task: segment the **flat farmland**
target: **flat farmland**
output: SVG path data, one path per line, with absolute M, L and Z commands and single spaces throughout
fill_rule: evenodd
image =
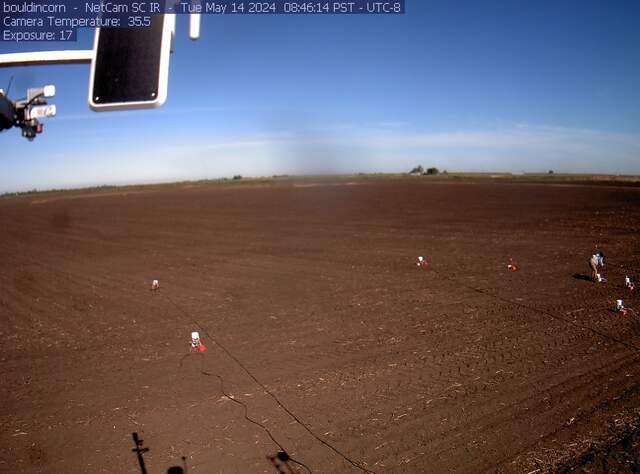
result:
M 570 470 L 632 472 L 637 466 L 636 429 L 640 415 L 640 313 L 619 314 L 611 311 L 613 299 L 624 298 L 628 307 L 640 309 L 640 297 L 624 288 L 624 275 L 640 277 L 640 187 L 412 179 L 364 179 L 276 181 L 270 184 L 202 184 L 92 193 L 53 193 L 0 199 L 0 472 L 141 473 L 132 434 L 144 440 L 142 457 L 148 473 L 166 473 L 173 466 L 186 467 L 188 473 L 353 472 L 539 472 Z M 606 284 L 588 282 L 587 259 L 598 248 L 604 250 Z M 207 352 L 190 352 L 190 331 L 200 331 Z M 428 270 L 415 266 L 419 254 L 429 259 Z M 293 460 L 272 459 L 284 449 Z M 161 289 L 151 292 L 152 279 L 159 279 Z M 506 271 L 510 257 L 519 271 Z

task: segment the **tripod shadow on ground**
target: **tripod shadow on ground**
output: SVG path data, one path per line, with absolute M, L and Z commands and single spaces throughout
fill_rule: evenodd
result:
M 131 450 L 136 454 L 141 474 L 148 474 L 145 463 L 143 455 L 148 452 L 149 452 L 150 448 L 143 447 L 143 440 L 139 437 L 138 433 L 134 432 L 132 436 L 135 446 L 135 448 Z M 186 457 L 182 456 L 182 466 L 172 466 L 167 470 L 167 474 L 187 474 Z
M 278 474 L 298 474 L 300 471 L 294 468 L 291 464 L 291 459 L 287 453 L 282 450 L 274 455 L 268 456 L 266 457 L 271 463 L 275 469 Z
M 266 457 L 275 469 L 278 474 L 298 474 L 300 471 L 291 465 L 298 463 L 291 459 L 287 453 L 283 451 L 280 451 L 275 454 Z M 144 441 L 139 436 L 137 432 L 133 432 L 132 436 L 135 446 L 132 450 L 136 455 L 141 474 L 148 474 L 144 458 L 144 455 L 151 450 L 143 445 Z M 182 466 L 172 466 L 167 470 L 167 474 L 187 474 L 186 456 L 181 456 Z

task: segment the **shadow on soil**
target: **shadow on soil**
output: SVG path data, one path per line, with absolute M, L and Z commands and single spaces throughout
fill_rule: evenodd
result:
M 141 474 L 147 474 L 148 472 L 145 464 L 143 455 L 149 451 L 149 448 L 143 447 L 143 440 L 139 438 L 138 433 L 134 432 L 132 435 L 133 440 L 136 447 L 132 451 L 136 454 Z M 187 474 L 186 457 L 182 456 L 182 466 L 172 466 L 167 470 L 167 474 Z
M 273 455 L 267 457 L 275 469 L 278 474 L 297 474 L 299 471 L 293 468 L 288 462 L 292 460 L 286 452 L 281 451 Z M 132 450 L 136 454 L 141 474 L 148 474 L 143 455 L 151 450 L 147 447 L 143 447 L 143 441 L 139 436 L 137 432 L 133 432 L 132 436 L 135 446 Z M 187 474 L 186 457 L 181 458 L 182 462 L 182 466 L 172 466 L 167 470 L 167 474 Z
M 267 458 L 272 464 L 278 474 L 296 474 L 299 472 L 293 469 L 291 465 L 289 464 L 290 458 L 286 452 L 281 451 L 276 454 L 272 456 L 267 456 Z
M 623 435 L 618 441 L 599 447 L 592 447 L 580 456 L 570 460 L 563 465 L 555 466 L 551 472 L 555 472 L 565 474 L 576 473 L 607 473 L 634 474 L 640 472 L 640 433 L 637 431 L 631 431 Z
M 592 277 L 588 275 L 580 274 L 577 273 L 572 275 L 574 279 L 582 280 L 583 281 L 587 281 L 593 283 Z

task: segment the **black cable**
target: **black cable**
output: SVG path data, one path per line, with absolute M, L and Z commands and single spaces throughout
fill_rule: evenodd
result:
M 45 95 L 43 91 L 32 98 L 27 102 L 26 101 L 25 107 L 27 107 L 32 104 L 35 100 Z
M 212 341 L 224 351 L 226 355 L 230 358 L 267 394 L 274 400 L 277 405 L 302 427 L 314 438 L 323 445 L 331 450 L 353 466 L 366 474 L 376 474 L 376 473 L 362 466 L 342 452 L 337 448 L 328 442 L 319 437 L 313 430 L 280 401 L 280 399 L 274 394 L 261 382 L 255 376 L 241 361 L 222 344 L 212 336 L 208 332 L 202 325 L 168 295 L 164 296 L 181 312 L 188 318 Z M 275 443 L 281 447 L 279 443 Z
M 240 400 L 236 399 L 226 392 L 224 388 L 224 380 L 220 375 L 207 372 L 201 368 L 200 373 L 206 376 L 214 376 L 220 381 L 220 390 L 225 397 L 235 403 L 241 405 L 244 409 L 244 418 L 248 421 L 264 430 L 272 441 L 279 447 L 282 452 L 286 453 L 289 460 L 294 463 L 302 467 L 310 474 L 312 474 L 311 469 L 304 463 L 293 458 L 265 425 L 253 419 L 248 416 L 248 406 Z M 202 360 L 204 364 L 204 358 Z
M 14 75 L 12 75 L 9 80 L 9 81 L 6 92 L 5 91 L 5 96 L 8 97 L 11 89 L 12 84 L 14 79 Z
M 521 308 L 541 314 L 591 332 L 599 336 L 604 339 L 617 343 L 635 351 L 640 352 L 640 347 L 628 342 L 622 340 L 586 325 L 581 324 L 577 322 L 538 308 L 521 303 L 489 292 L 485 290 L 474 287 L 461 282 L 443 273 L 436 271 L 432 272 L 457 285 L 462 286 L 470 290 L 478 293 Z
M 211 377 L 216 377 L 220 383 L 220 391 L 225 398 L 243 407 L 244 409 L 244 418 L 251 423 L 261 428 L 278 447 L 282 452 L 286 453 L 289 460 L 305 469 L 309 474 L 313 474 L 311 470 L 307 465 L 302 462 L 297 460 L 291 456 L 280 442 L 276 439 L 268 428 L 263 424 L 249 417 L 248 412 L 248 406 L 242 401 L 235 398 L 225 390 L 223 377 L 217 374 L 204 371 L 204 354 L 199 354 L 201 357 L 201 361 L 200 374 Z M 191 354 L 187 354 L 180 359 L 179 365 L 181 368 L 184 361 Z

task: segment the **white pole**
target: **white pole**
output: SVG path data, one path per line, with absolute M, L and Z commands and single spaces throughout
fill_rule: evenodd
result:
M 67 50 L 65 51 L 46 51 L 36 52 L 14 53 L 0 54 L 0 67 L 32 66 L 37 65 L 59 64 L 90 63 L 95 55 L 94 50 Z
M 195 40 L 199 39 L 200 35 L 200 28 L 201 14 L 197 13 L 198 14 L 191 14 L 189 20 L 189 35 L 191 40 Z

